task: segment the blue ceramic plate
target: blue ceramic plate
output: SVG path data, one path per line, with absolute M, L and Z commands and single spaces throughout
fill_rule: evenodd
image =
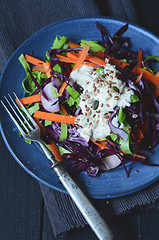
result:
M 47 50 L 51 47 L 54 39 L 56 35 L 62 36 L 65 35 L 71 40 L 78 43 L 81 39 L 102 41 L 100 35 L 96 27 L 95 22 L 97 21 L 105 27 L 112 36 L 119 28 L 125 24 L 124 22 L 109 18 L 100 17 L 92 18 L 78 18 L 66 20 L 56 23 L 50 25 L 36 33 L 24 42 L 14 53 L 9 60 L 5 67 L 1 77 L 0 88 L 0 99 L 3 99 L 3 96 L 15 91 L 19 97 L 23 97 L 25 93 L 22 87 L 21 83 L 25 76 L 25 73 L 17 58 L 22 54 L 29 54 L 33 51 L 35 58 L 43 59 Z M 130 177 L 127 178 L 123 167 L 99 174 L 96 178 L 91 178 L 84 172 L 80 173 L 76 178 L 76 180 L 84 191 L 92 198 L 109 198 L 123 196 L 140 190 L 151 184 L 159 179 L 159 167 L 150 167 L 135 163 L 128 163 L 127 168 L 130 172 Z M 28 145 L 24 140 L 19 137 L 17 129 L 5 110 L 1 107 L 1 131 L 5 142 L 9 150 L 18 163 L 32 176 L 50 187 L 60 191 L 65 192 L 63 187 L 55 173 L 50 170 L 50 166 L 41 149 L 36 144 Z M 135 25 L 129 24 L 129 28 L 125 35 L 132 38 L 132 48 L 137 50 L 142 47 L 149 55 L 157 55 L 159 51 L 159 39 L 151 33 Z M 156 146 L 153 150 L 153 154 L 150 160 L 152 162 L 158 162 L 159 150 L 159 146 Z

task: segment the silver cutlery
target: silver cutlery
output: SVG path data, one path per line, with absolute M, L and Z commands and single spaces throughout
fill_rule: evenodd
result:
M 109 240 L 113 239 L 113 234 L 109 227 L 87 197 L 67 172 L 59 161 L 56 161 L 52 153 L 45 145 L 42 141 L 40 135 L 40 128 L 22 104 L 18 98 L 15 93 L 13 93 L 15 97 L 16 101 L 18 101 L 18 106 L 15 101 L 8 93 L 8 98 L 4 97 L 5 101 L 0 100 L 2 104 L 5 108 L 14 122 L 24 138 L 38 143 L 42 149 L 47 158 L 51 161 L 52 165 L 51 169 L 55 171 L 61 182 L 75 203 L 92 229 L 96 235 L 100 240 Z

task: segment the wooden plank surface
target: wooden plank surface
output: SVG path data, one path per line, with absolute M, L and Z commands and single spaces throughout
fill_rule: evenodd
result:
M 42 198 L 38 182 L 35 180 L 22 169 L 11 156 L 3 142 L 0 136 L 0 239 L 3 240 L 13 239 L 17 240 L 30 239 L 40 239 L 41 215 Z

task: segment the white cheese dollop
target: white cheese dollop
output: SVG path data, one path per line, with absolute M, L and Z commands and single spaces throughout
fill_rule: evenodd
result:
M 76 124 L 77 124 L 83 127 L 78 129 L 81 136 L 87 139 L 89 138 L 94 141 L 102 139 L 110 134 L 110 129 L 108 125 L 108 120 L 117 105 L 120 107 L 125 108 L 126 106 L 130 106 L 131 100 L 131 95 L 133 95 L 134 91 L 118 78 L 118 72 L 115 67 L 115 66 L 108 63 L 107 62 L 102 71 L 97 72 L 91 67 L 84 65 L 79 69 L 77 69 L 71 73 L 70 77 L 71 77 L 73 81 L 80 85 L 84 89 L 80 97 L 80 102 L 79 106 L 81 107 L 83 114 L 79 115 L 76 120 Z M 113 124 L 118 127 L 118 119 L 114 119 Z M 99 103 L 96 109 L 94 107 L 95 99 L 97 104 Z

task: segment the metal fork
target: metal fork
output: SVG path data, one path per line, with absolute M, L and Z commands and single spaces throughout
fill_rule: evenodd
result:
M 51 169 L 55 171 L 59 178 L 59 179 L 73 200 L 96 235 L 100 240 L 109 240 L 113 239 L 113 235 L 110 229 L 101 216 L 94 207 L 86 196 L 75 182 L 64 168 L 59 161 L 56 161 L 53 155 L 49 149 L 45 146 L 41 139 L 40 134 L 40 128 L 20 101 L 14 92 L 15 97 L 19 104 L 17 105 L 13 98 L 8 94 L 9 98 L 5 97 L 5 102 L 1 100 L 2 105 L 3 105 L 16 125 L 19 130 L 25 139 L 37 142 L 40 146 L 44 152 L 46 156 L 52 163 Z M 22 108 L 22 112 L 18 106 L 18 105 Z

